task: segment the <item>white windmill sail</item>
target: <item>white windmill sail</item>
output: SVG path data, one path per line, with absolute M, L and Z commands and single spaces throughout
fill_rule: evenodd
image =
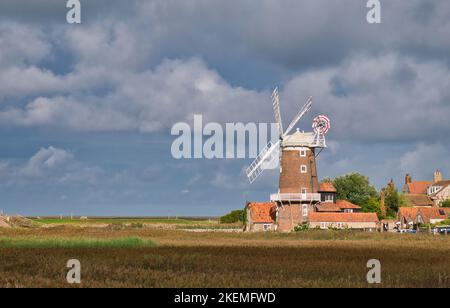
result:
M 279 131 L 279 137 L 280 139 L 275 145 L 269 142 L 264 149 L 260 152 L 258 156 L 246 170 L 246 174 L 250 182 L 253 183 L 265 169 L 274 169 L 274 167 L 278 166 L 280 155 L 280 147 L 282 146 L 283 138 L 288 135 L 291 130 L 295 127 L 299 121 L 312 107 L 312 97 L 309 98 L 306 103 L 291 123 L 286 131 L 283 134 L 283 127 L 280 109 L 280 102 L 278 88 L 275 88 L 272 94 L 272 101 L 275 118 Z
M 258 156 L 253 162 L 246 170 L 246 174 L 250 182 L 253 183 L 265 169 L 271 168 L 275 162 L 279 159 L 279 146 L 280 142 L 278 142 L 274 145 L 270 141 L 263 150 L 262 150 Z
M 283 132 L 283 126 L 281 118 L 280 105 L 280 101 L 279 96 L 278 87 L 276 87 L 273 92 L 272 95 L 272 101 L 275 118 L 278 128 L 280 138 L 282 138 Z
M 306 103 L 297 115 L 293 120 L 287 129 L 283 136 L 287 136 L 292 130 L 301 118 L 308 112 L 309 112 L 312 107 L 312 97 L 309 97 L 309 98 Z

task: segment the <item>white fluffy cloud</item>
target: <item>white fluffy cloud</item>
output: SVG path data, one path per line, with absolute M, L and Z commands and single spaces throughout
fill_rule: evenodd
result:
M 22 175 L 32 177 L 41 177 L 48 172 L 56 169 L 64 165 L 73 159 L 72 155 L 64 150 L 52 147 L 40 149 L 28 162 L 24 167 L 19 170 L 19 174 Z
M 413 140 L 435 140 L 447 137 L 450 132 L 450 122 L 446 120 L 450 111 L 450 96 L 448 90 L 450 86 L 450 69 L 441 63 L 433 61 L 421 62 L 415 59 L 395 54 L 390 54 L 379 57 L 356 57 L 338 67 L 308 72 L 300 75 L 287 83 L 285 90 L 286 98 L 291 101 L 306 95 L 313 95 L 315 99 L 315 110 L 329 115 L 333 122 L 333 136 L 340 139 L 359 140 L 381 140 L 390 141 Z M 290 113 L 295 111 L 291 108 Z
M 445 115 L 449 113 L 450 97 L 447 90 L 450 85 L 450 71 L 440 53 L 448 45 L 433 43 L 433 37 L 440 36 L 449 26 L 446 10 L 447 2 L 439 1 L 429 5 L 417 0 L 405 4 L 391 3 L 384 5 L 384 23 L 378 27 L 369 26 L 364 20 L 365 6 L 353 5 L 343 6 L 340 1 L 328 2 L 325 9 L 320 2 L 282 2 L 276 5 L 270 1 L 261 1 L 256 9 L 252 3 L 199 1 L 194 4 L 155 0 L 151 1 L 136 1 L 130 4 L 133 20 L 117 19 L 114 13 L 101 20 L 92 20 L 80 27 L 53 26 L 53 31 L 36 30 L 35 26 L 6 22 L 0 23 L 0 41 L 7 47 L 0 50 L 0 125 L 26 127 L 47 126 L 80 131 L 137 131 L 146 132 L 167 131 L 177 121 L 192 121 L 192 113 L 202 113 L 207 121 L 231 122 L 273 121 L 268 91 L 256 91 L 233 85 L 212 68 L 209 62 L 229 61 L 227 55 L 244 62 L 250 55 L 277 66 L 293 67 L 282 85 L 282 99 L 286 122 L 308 95 L 315 96 L 314 110 L 329 114 L 333 121 L 333 137 L 340 139 L 389 140 L 436 138 L 448 135 L 450 127 Z M 50 70 L 42 63 L 56 57 L 55 50 L 63 48 L 64 56 L 74 60 L 66 74 Z M 404 24 L 413 25 L 429 50 L 424 53 L 436 59 L 418 56 L 425 52 L 411 46 L 411 40 L 403 40 Z M 368 33 L 377 35 L 383 33 L 383 39 L 367 38 Z M 237 6 L 251 10 L 253 14 L 238 10 Z M 401 23 L 395 18 L 401 15 L 407 19 Z M 306 71 L 294 69 L 313 65 Z M 332 22 L 337 32 L 329 31 Z M 361 22 L 353 19 L 361 13 Z M 328 55 L 337 58 L 328 63 Z M 330 52 L 329 43 L 336 47 Z M 233 16 L 234 23 L 226 22 Z
M 33 64 L 39 61 L 50 53 L 51 45 L 49 42 L 44 39 L 45 35 L 40 29 L 16 23 L 0 22 L 0 69 L 16 65 L 29 64 Z
M 237 1 L 201 0 L 184 1 L 172 0 L 88 1 L 83 4 L 83 25 L 66 25 L 65 20 L 65 4 L 58 0 L 44 0 L 31 4 L 24 0 L 3 0 L 0 7 L 0 129 L 8 133 L 17 129 L 32 134 L 35 128 L 51 129 L 69 135 L 79 132 L 169 132 L 172 125 L 179 121 L 191 122 L 193 113 L 204 114 L 204 121 L 231 122 L 273 122 L 270 88 L 279 82 L 285 126 L 310 94 L 314 96 L 314 110 L 303 120 L 302 129 L 309 129 L 311 117 L 324 112 L 333 120 L 329 137 L 331 147 L 319 157 L 320 176 L 333 176 L 352 171 L 364 172 L 381 186 L 391 177 L 411 171 L 417 179 L 425 179 L 435 169 L 450 170 L 447 163 L 450 104 L 450 40 L 450 2 L 446 0 L 383 1 L 383 21 L 381 25 L 369 25 L 366 21 L 366 1 L 316 0 L 306 1 L 284 0 Z M 181 184 L 179 165 L 169 160 L 162 170 L 142 167 L 148 162 L 147 156 L 130 168 L 131 161 L 103 166 L 98 148 L 89 161 L 103 168 L 78 161 L 69 151 L 47 146 L 25 161 L 11 160 L 0 162 L 1 185 L 24 184 L 41 192 L 42 184 L 57 187 L 58 195 L 62 185 L 77 186 L 68 196 L 83 204 L 114 203 L 122 190 L 127 192 L 121 203 L 137 202 L 147 204 L 159 196 L 163 202 L 180 191 L 188 190 L 193 205 L 210 198 L 226 199 L 232 193 L 212 194 L 197 186 L 220 190 L 224 187 L 240 193 L 243 189 L 265 195 L 277 185 L 277 172 L 267 173 L 250 187 L 243 177 L 236 181 L 242 162 L 206 164 L 203 160 L 197 174 L 185 169 L 186 187 Z M 151 163 L 168 158 L 168 146 L 159 152 L 153 146 Z M 90 193 L 96 196 L 88 201 L 79 199 L 94 185 Z M 109 136 L 124 138 L 120 133 Z M 11 195 L 12 204 L 18 197 Z
M 11 106 L 0 111 L 0 118 L 3 125 L 64 127 L 75 130 L 90 131 L 132 131 L 153 132 L 168 128 L 178 121 L 191 120 L 194 113 L 201 113 L 210 121 L 216 120 L 225 121 L 251 120 L 252 111 L 263 99 L 268 100 L 266 95 L 253 91 L 231 86 L 214 71 L 208 68 L 204 62 L 198 59 L 187 60 L 166 60 L 153 70 L 135 73 L 125 71 L 120 75 L 113 70 L 108 77 L 105 71 L 105 83 L 114 84 L 114 89 L 102 96 L 96 96 L 91 93 L 96 91 L 96 83 L 92 84 L 92 89 L 86 93 L 82 76 L 85 72 L 80 72 L 78 77 L 68 78 L 64 77 L 60 79 L 54 76 L 53 84 L 64 84 L 64 78 L 70 83 L 73 79 L 74 91 L 66 95 L 60 95 L 60 90 L 55 90 L 56 96 L 45 97 L 41 96 L 28 103 L 22 108 Z M 265 110 L 269 109 L 270 105 L 265 103 Z M 38 80 L 42 81 L 41 76 L 36 76 Z M 80 82 L 82 86 L 76 86 Z M 88 80 L 92 79 L 87 75 Z
M 99 175 L 101 174 L 101 169 L 97 167 L 92 167 L 76 161 L 73 155 L 68 151 L 50 146 L 46 148 L 42 148 L 38 151 L 27 161 L 21 164 L 14 163 L 6 161 L 0 162 L 0 178 L 2 178 L 2 186 L 10 184 L 15 185 L 20 185 L 33 183 L 41 185 L 70 185 L 75 184 L 92 185 L 96 183 Z

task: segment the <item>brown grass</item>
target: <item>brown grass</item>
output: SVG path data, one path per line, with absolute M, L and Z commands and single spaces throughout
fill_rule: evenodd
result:
M 150 248 L 17 248 L 10 244 L 8 248 L 0 246 L 0 287 L 71 287 L 65 281 L 67 259 L 78 258 L 82 265 L 82 287 L 316 287 L 369 287 L 366 281 L 366 264 L 369 259 L 379 259 L 382 264 L 382 287 L 450 287 L 450 238 L 442 236 L 356 233 L 348 232 L 312 232 L 292 234 L 193 233 L 174 230 L 134 229 L 115 230 L 96 228 L 57 227 L 49 229 L 27 230 L 0 230 L 0 238 L 7 238 L 13 241 L 41 239 L 111 239 L 127 237 L 137 237 L 151 240 L 158 246 Z

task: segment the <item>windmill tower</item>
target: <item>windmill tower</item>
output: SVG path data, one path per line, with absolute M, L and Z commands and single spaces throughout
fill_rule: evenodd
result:
M 247 168 L 246 173 L 251 183 L 255 181 L 267 167 L 279 161 L 280 172 L 278 193 L 271 195 L 271 201 L 278 203 L 277 216 L 278 229 L 289 231 L 299 224 L 306 221 L 309 213 L 321 199 L 319 192 L 319 183 L 317 173 L 316 158 L 326 146 L 325 136 L 330 128 L 330 121 L 324 114 L 315 118 L 312 127 L 314 132 L 302 132 L 298 130 L 294 133 L 290 134 L 305 114 L 309 112 L 312 106 L 312 98 L 311 96 L 284 132 L 280 109 L 280 101 L 277 87 L 272 95 L 274 113 L 279 132 L 279 141 L 274 145 L 270 142 L 262 151 L 252 164 Z

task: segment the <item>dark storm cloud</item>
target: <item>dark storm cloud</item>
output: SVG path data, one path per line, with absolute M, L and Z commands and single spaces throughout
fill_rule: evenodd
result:
M 143 134 L 142 139 L 154 140 L 156 134 L 167 134 L 175 121 L 191 122 L 193 113 L 203 113 L 205 121 L 230 122 L 273 122 L 270 98 L 271 87 L 279 85 L 284 119 L 287 123 L 309 94 L 314 96 L 313 112 L 302 120 L 301 129 L 310 129 L 312 117 L 323 112 L 333 120 L 329 137 L 330 148 L 322 155 L 319 168 L 322 176 L 333 176 L 352 171 L 360 171 L 372 177 L 379 187 L 389 178 L 410 171 L 425 181 L 436 167 L 450 174 L 447 158 L 450 130 L 448 116 L 450 112 L 450 2 L 445 0 L 382 1 L 382 25 L 369 25 L 366 21 L 366 0 L 228 0 L 136 0 L 132 1 L 82 0 L 82 25 L 67 25 L 65 0 L 51 1 L 2 0 L 0 4 L 0 132 L 8 136 L 3 148 L 24 139 L 17 131 L 34 136 L 36 129 L 63 134 L 54 140 L 46 134 L 38 146 L 32 137 L 23 147 L 34 148 L 20 164 L 5 158 L 0 159 L 0 177 L 14 179 L 13 185 L 27 183 L 30 195 L 45 207 L 69 199 L 72 204 L 103 204 L 106 211 L 109 204 L 129 203 L 138 208 L 140 204 L 173 202 L 157 209 L 163 213 L 168 208 L 176 209 L 181 193 L 189 213 L 197 204 L 217 206 L 207 213 L 219 214 L 220 210 L 242 204 L 242 190 L 261 196 L 276 185 L 276 172 L 260 180 L 258 185 L 248 186 L 240 171 L 246 162 L 189 162 L 175 163 L 170 156 L 170 140 L 161 148 L 137 155 L 143 148 L 141 143 L 126 145 L 125 155 L 110 158 L 116 146 L 129 138 L 120 134 Z M 88 164 L 71 152 L 84 142 L 63 143 L 72 135 L 86 132 L 90 151 L 84 158 L 92 157 Z M 63 184 L 56 189 L 42 188 L 29 178 L 31 173 Z M 23 189 L 17 185 L 14 190 L 0 185 L 0 193 L 14 205 Z M 95 148 L 111 135 L 111 149 Z M 46 168 L 58 157 L 64 158 L 56 168 Z M 162 161 L 167 168 L 163 175 L 157 167 Z M 111 159 L 111 165 L 101 165 L 105 158 Z M 94 188 L 89 182 L 107 184 Z M 142 165 L 148 166 L 148 172 L 140 172 Z M 179 173 L 180 165 L 184 166 L 183 177 Z M 195 213 L 207 214 L 204 207 Z
M 324 0 L 308 1 L 286 0 L 277 1 L 265 0 L 233 0 L 229 1 L 209 0 L 180 1 L 176 0 L 143 0 L 121 1 L 93 0 L 82 2 L 83 20 L 87 25 L 111 21 L 118 23 L 126 21 L 128 25 L 142 41 L 151 40 L 157 52 L 152 56 L 167 57 L 195 56 L 200 54 L 220 66 L 220 59 L 232 57 L 236 60 L 248 61 L 252 58 L 258 58 L 291 72 L 306 68 L 319 67 L 336 64 L 355 53 L 379 54 L 387 51 L 398 50 L 403 53 L 425 58 L 438 57 L 448 62 L 450 58 L 448 34 L 450 29 L 450 3 L 444 0 L 434 1 L 421 0 L 401 1 L 382 1 L 382 25 L 371 25 L 366 22 L 367 9 L 365 0 Z M 0 16 L 4 19 L 23 22 L 33 22 L 35 26 L 57 25 L 65 26 L 66 0 L 44 0 L 40 1 L 12 0 L 5 0 L 0 3 Z
M 2 0 L 0 3 L 0 16 L 2 20 L 7 20 L 25 23 L 30 23 L 39 26 L 44 26 L 66 23 L 66 16 L 68 9 L 66 8 L 67 0 Z M 129 15 L 135 4 L 138 0 L 117 1 L 103 0 L 81 0 L 83 17 L 85 22 L 90 22 L 98 18 L 108 16 L 122 14 L 122 19 Z
M 439 1 L 425 9 L 423 14 L 435 14 L 433 19 L 418 17 L 425 3 L 419 0 L 383 2 L 382 25 L 369 25 L 365 19 L 367 9 L 361 1 L 244 1 L 196 1 L 156 0 L 130 2 L 125 11 L 117 1 L 108 5 L 100 1 L 83 3 L 83 11 L 102 12 L 109 17 L 78 26 L 63 24 L 55 31 L 49 31 L 44 27 L 13 22 L 3 22 L 1 31 L 4 44 L 0 61 L 5 67 L 0 73 L 3 104 L 12 99 L 28 97 L 30 102 L 20 107 L 3 109 L 0 113 L 4 125 L 33 126 L 37 125 L 66 126 L 71 129 L 94 130 L 136 130 L 150 132 L 168 130 L 173 123 L 191 118 L 193 113 L 202 113 L 211 121 L 227 122 L 270 121 L 269 91 L 252 91 L 224 78 L 217 68 L 232 62 L 237 66 L 232 74 L 239 75 L 255 57 L 268 66 L 285 67 L 280 77 L 285 112 L 296 113 L 298 101 L 309 95 L 316 96 L 316 109 L 332 115 L 335 124 L 335 139 L 353 138 L 368 140 L 414 140 L 443 138 L 450 130 L 444 116 L 448 109 L 449 70 L 445 60 L 438 57 L 421 57 L 414 48 L 402 53 L 403 47 L 421 40 L 424 49 L 445 49 L 450 43 L 442 38 L 445 29 L 450 28 L 448 2 Z M 56 44 L 65 46 L 66 56 L 73 59 L 73 69 L 64 74 L 48 70 L 41 62 L 52 56 Z M 43 2 L 44 6 L 53 6 L 55 2 Z M 391 119 L 384 125 L 380 125 L 385 119 Z M 13 7 L 24 7 L 19 3 Z

